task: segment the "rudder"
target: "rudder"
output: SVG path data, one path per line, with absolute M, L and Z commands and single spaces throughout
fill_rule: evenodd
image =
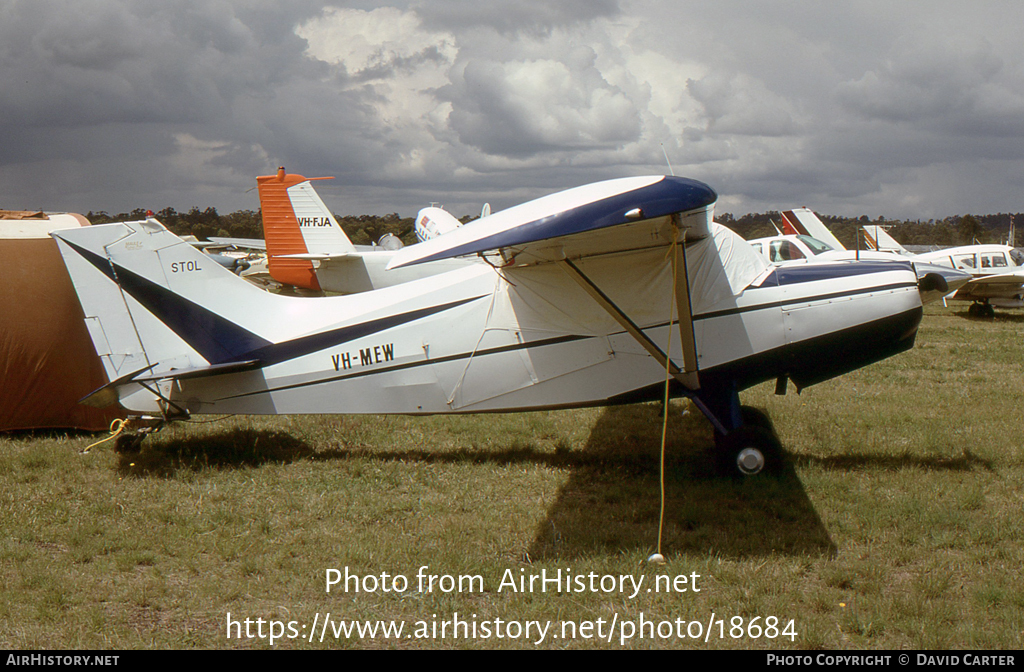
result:
M 287 174 L 282 166 L 275 175 L 257 177 L 270 275 L 279 282 L 313 290 L 321 290 L 312 260 L 289 257 L 313 253 L 336 253 L 351 252 L 356 249 L 312 186 L 310 181 L 329 178 L 309 178 L 296 174 Z

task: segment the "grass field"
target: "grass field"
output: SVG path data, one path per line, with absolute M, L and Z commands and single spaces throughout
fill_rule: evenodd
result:
M 228 616 L 269 633 L 272 619 L 283 629 L 273 648 L 345 647 L 678 648 L 1020 648 L 1024 642 L 1024 451 L 1021 434 L 1024 315 L 1001 311 L 993 321 L 969 320 L 964 305 L 928 306 L 915 350 L 784 398 L 769 384 L 744 392 L 743 401 L 768 411 L 788 453 L 782 476 L 734 482 L 713 477 L 710 426 L 686 401 L 673 402 L 669 433 L 663 567 L 644 562 L 658 545 L 660 406 L 656 404 L 528 414 L 422 418 L 354 416 L 237 417 L 164 429 L 133 456 L 116 455 L 109 443 L 80 454 L 97 436 L 52 434 L 0 436 L 0 648 L 270 647 L 268 639 L 228 637 Z M 511 592 L 502 578 L 539 575 L 543 571 L 628 578 L 650 588 L 660 575 L 687 578 L 686 591 L 580 590 Z M 318 634 L 327 612 L 334 628 L 341 619 L 402 620 L 402 637 Z M 445 593 L 443 580 L 422 591 L 416 577 L 422 566 L 424 575 L 480 578 L 479 583 Z M 327 569 L 345 569 L 370 580 L 325 592 Z M 476 636 L 434 638 L 454 615 L 477 627 Z M 546 633 L 513 630 L 527 621 L 551 622 Z M 654 624 L 644 638 L 623 636 L 643 619 Z M 408 580 L 406 590 L 384 591 L 399 575 Z

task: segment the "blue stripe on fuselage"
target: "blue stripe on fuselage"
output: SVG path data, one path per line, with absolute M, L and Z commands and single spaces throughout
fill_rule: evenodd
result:
M 864 260 L 856 261 L 829 263 L 814 263 L 779 266 L 757 287 L 751 287 L 751 289 L 797 284 L 801 283 L 901 270 L 913 271 L 912 262 L 899 260 L 888 261 Z
M 106 258 L 69 241 L 63 240 L 73 249 L 138 302 L 211 364 L 219 364 L 250 359 L 246 354 L 272 346 L 271 342 L 207 309 L 184 298 L 165 287 L 151 281 Z
M 478 296 L 405 312 L 304 336 L 278 343 L 273 343 L 212 311 L 99 255 L 65 240 L 72 248 L 115 283 L 204 358 L 213 365 L 252 360 L 258 360 L 261 367 L 273 365 L 351 341 L 441 312 L 483 298 Z

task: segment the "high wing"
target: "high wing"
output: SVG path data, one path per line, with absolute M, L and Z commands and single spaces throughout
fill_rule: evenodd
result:
M 400 268 L 478 254 L 503 270 L 511 283 L 521 285 L 520 294 L 545 275 L 527 268 L 555 264 L 593 299 L 601 309 L 619 325 L 686 388 L 699 388 L 696 345 L 692 326 L 694 309 L 690 289 L 690 277 L 695 271 L 687 266 L 685 247 L 712 238 L 717 193 L 705 183 L 679 177 L 658 175 L 615 179 L 581 186 L 495 213 L 470 226 L 464 226 L 395 253 L 387 268 Z M 586 261 L 615 255 L 636 254 L 658 249 L 663 263 L 671 258 L 674 304 L 682 347 L 682 368 L 672 361 L 667 352 L 647 335 L 639 325 L 644 322 L 621 306 L 627 299 L 616 299 L 610 290 L 631 287 L 634 301 L 644 287 L 636 285 L 636 268 L 608 270 L 614 264 L 598 261 L 588 265 Z M 727 269 L 722 254 L 729 257 L 733 241 L 725 234 L 709 245 L 716 254 L 699 254 L 700 259 L 711 262 L 695 272 L 704 278 L 714 277 L 718 287 L 727 287 L 730 296 L 750 283 L 766 268 L 748 245 L 746 260 L 736 259 Z M 559 306 L 551 296 L 545 298 L 548 309 L 569 316 L 572 306 Z M 646 263 L 658 263 L 652 256 Z
M 483 220 L 398 251 L 388 265 L 388 270 L 463 256 L 492 252 L 500 255 L 502 266 L 559 261 L 617 251 L 636 250 L 665 245 L 672 241 L 662 236 L 671 218 L 680 233 L 679 240 L 693 241 L 708 236 L 717 194 L 709 186 L 694 180 L 669 176 L 649 176 L 609 180 L 560 192 L 492 214 Z

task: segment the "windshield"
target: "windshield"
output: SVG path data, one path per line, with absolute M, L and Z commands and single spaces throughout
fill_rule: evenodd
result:
M 796 237 L 801 241 L 806 244 L 815 255 L 834 250 L 833 248 L 827 244 L 815 238 L 805 235 L 800 235 Z
M 1010 251 L 1010 255 L 1013 260 L 1015 264 L 1019 266 L 1024 265 L 1024 248 L 1015 248 Z

